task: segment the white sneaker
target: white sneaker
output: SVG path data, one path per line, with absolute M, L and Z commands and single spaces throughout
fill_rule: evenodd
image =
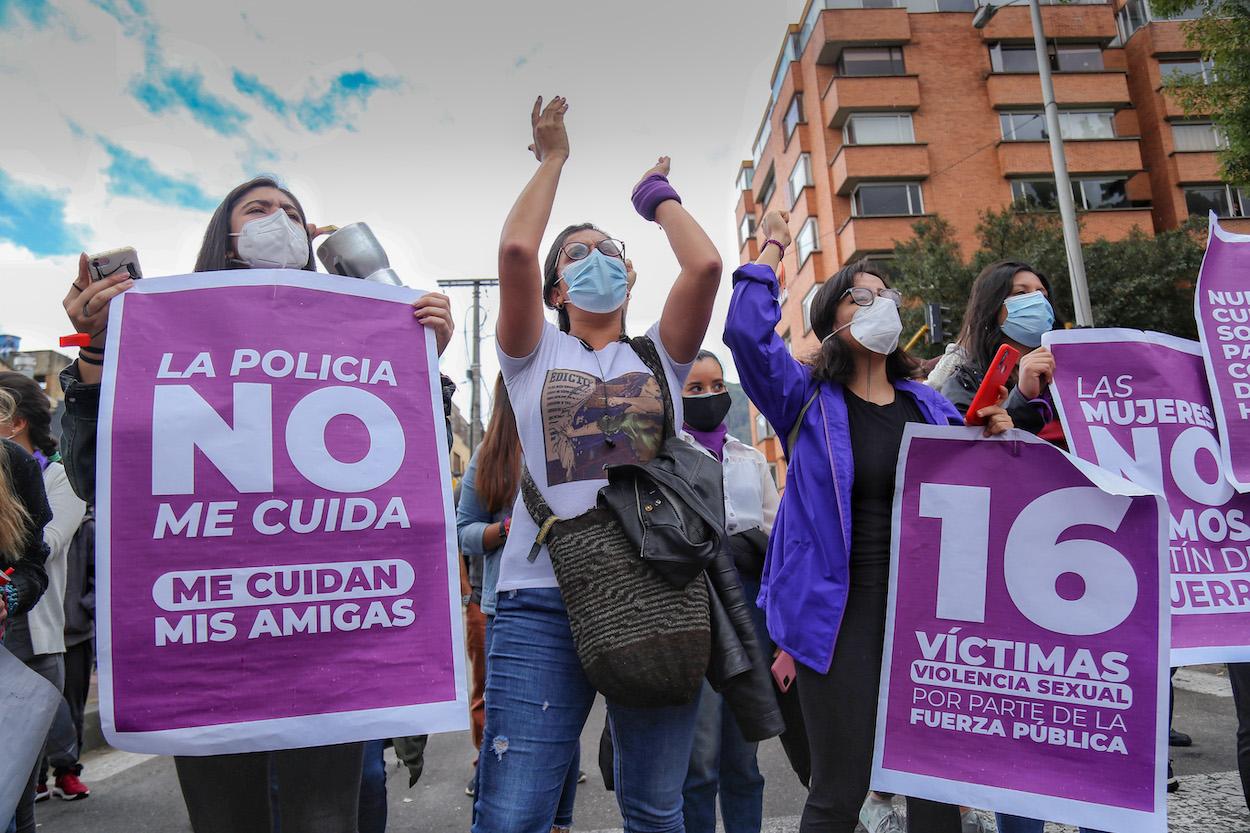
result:
M 882 798 L 870 792 L 861 808 L 859 816 L 860 822 L 868 833 L 905 833 L 905 829 L 900 818 L 893 808 L 892 800 Z

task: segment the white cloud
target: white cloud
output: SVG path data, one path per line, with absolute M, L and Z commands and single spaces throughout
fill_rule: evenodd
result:
M 98 132 L 172 176 L 194 178 L 208 194 L 221 194 L 256 171 L 241 164 L 260 149 L 275 152 L 279 161 L 262 164 L 287 179 L 317 223 L 370 222 L 408 283 L 430 289 L 439 277 L 494 276 L 498 235 L 505 215 L 535 166 L 528 152 L 530 104 L 536 94 L 568 96 L 572 154 L 554 210 L 548 238 L 567 223 L 592 220 L 625 241 L 641 277 L 631 305 L 630 329 L 638 333 L 656 319 L 678 268 L 659 227 L 637 218 L 627 200 L 633 183 L 662 153 L 674 157 L 672 181 L 717 244 L 727 267 L 706 344 L 729 359 L 719 337 L 738 247 L 732 214 L 737 159 L 746 157 L 766 99 L 768 79 L 786 24 L 798 19 L 803 3 L 690 2 L 617 5 L 559 2 L 519 4 L 392 4 L 369 0 L 343 4 L 276 2 L 229 9 L 221 4 L 153 4 L 167 61 L 203 74 L 205 87 L 247 111 L 253 144 L 216 135 L 179 110 L 153 116 L 128 93 L 128 85 L 143 66 L 143 49 L 109 17 L 81 0 L 62 7 L 78 38 L 56 25 L 35 33 L 0 31 L 0 51 L 10 72 L 0 73 L 0 100 L 24 117 L 6 131 L 0 166 L 25 181 L 68 191 L 67 219 L 89 225 L 93 250 L 134 245 L 148 276 L 189 272 L 208 215 L 108 196 L 102 174 L 108 157 L 90 136 Z M 285 123 L 232 88 L 234 68 L 254 75 L 285 96 L 302 96 L 339 71 L 360 68 L 405 79 L 402 90 L 377 94 L 355 121 L 355 130 L 313 134 Z M 0 244 L 0 326 L 24 336 L 29 347 L 51 346 L 67 325 L 59 303 L 74 270 L 73 258 L 38 259 L 13 245 Z M 459 337 L 443 362 L 447 373 L 463 381 L 467 357 Z M 493 340 L 483 344 L 484 377 L 489 383 L 496 369 Z M 466 323 L 469 292 L 454 292 L 458 325 Z M 492 323 L 495 292 L 486 296 Z M 88 135 L 73 134 L 70 119 Z

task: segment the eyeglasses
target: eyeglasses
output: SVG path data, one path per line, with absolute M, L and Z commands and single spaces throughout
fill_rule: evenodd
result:
M 593 247 L 606 256 L 619 258 L 625 260 L 625 247 L 624 242 L 610 238 L 606 238 L 596 243 Z M 561 250 L 567 259 L 571 261 L 577 261 L 588 257 L 592 250 L 591 245 L 578 241 L 565 244 Z
M 859 306 L 866 307 L 871 306 L 877 296 L 894 302 L 897 306 L 901 306 L 902 297 L 899 291 L 889 288 L 884 288 L 875 291 L 869 288 L 856 286 L 848 289 L 844 292 L 842 298 L 849 295 L 853 303 Z

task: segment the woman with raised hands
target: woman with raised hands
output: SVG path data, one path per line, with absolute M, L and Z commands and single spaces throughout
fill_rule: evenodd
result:
M 271 818 L 279 817 L 284 828 L 309 833 L 342 833 L 356 830 L 362 770 L 362 743 L 241 754 L 175 757 L 179 781 L 194 833 L 271 833 Z M 193 271 L 198 272 L 256 268 L 316 271 L 311 241 L 326 230 L 308 222 L 299 200 L 272 176 L 251 179 L 232 189 L 210 218 Z M 91 342 L 62 374 L 66 408 L 62 424 L 62 446 L 66 471 L 77 495 L 91 502 L 95 493 L 96 424 L 110 301 L 133 286 L 133 278 L 123 272 L 92 282 L 84 254 L 80 259 L 78 274 L 62 304 L 77 332 L 90 334 Z M 450 342 L 454 326 L 447 296 L 430 292 L 412 304 L 416 324 L 432 328 L 440 356 Z M 443 376 L 444 411 L 449 415 L 454 384 Z M 276 815 L 271 809 L 271 776 L 275 786 Z M 414 325 L 414 338 L 422 337 Z
M 784 490 L 769 543 L 759 597 L 773 641 L 796 660 L 798 689 L 811 752 L 811 782 L 799 830 L 852 832 L 861 819 L 869 833 L 897 829 L 898 821 L 885 800 L 865 801 L 871 769 L 887 601 L 895 469 L 907 423 L 962 424 L 960 413 L 936 391 L 914 380 L 918 366 L 900 346 L 899 295 L 867 261 L 849 263 L 821 285 L 811 305 L 811 324 L 821 346 L 806 362 L 792 357 L 776 330 L 780 315 L 777 268 L 791 240 L 787 211 L 768 212 L 760 228 L 764 241 L 759 258 L 736 271 L 725 332 L 745 393 L 785 441 L 789 463 Z M 916 833 L 960 833 L 959 807 L 909 800 L 908 827 Z M 981 412 L 988 420 L 985 435 L 1000 434 L 1012 426 L 1008 415 L 996 405 Z
M 633 190 L 633 204 L 643 218 L 660 224 L 680 267 L 659 321 L 647 331 L 664 371 L 659 379 L 623 337 L 629 287 L 624 244 L 587 222 L 560 230 L 541 262 L 540 248 L 570 149 L 565 124 L 568 102 L 557 96 L 545 106 L 539 97 L 530 116 L 537 167 L 506 220 L 499 245 L 500 309 L 497 331 L 498 357 L 516 415 L 524 462 L 539 495 L 559 518 L 571 518 L 594 508 L 606 464 L 650 461 L 657 454 L 665 431 L 664 400 L 670 398 L 680 427 L 682 385 L 708 327 L 722 263 L 712 241 L 684 207 L 668 179 L 670 160 L 662 156 Z M 547 546 L 538 546 L 538 528 L 522 499 L 517 500 L 502 554 L 487 683 L 487 715 L 474 828 L 477 833 L 549 833 L 579 739 L 596 693 L 579 662 L 568 615 Z M 608 718 L 616 752 L 615 791 L 628 831 L 682 831 L 682 784 L 691 753 L 696 703 L 648 708 L 626 707 L 608 698 Z M 543 304 L 557 311 L 558 326 L 545 320 Z

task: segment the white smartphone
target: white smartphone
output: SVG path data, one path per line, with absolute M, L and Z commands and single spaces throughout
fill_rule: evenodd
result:
M 133 279 L 140 279 L 142 275 L 136 250 L 132 247 L 124 247 L 89 256 L 88 261 L 91 278 L 93 282 L 109 277 L 122 270 L 127 270 Z

